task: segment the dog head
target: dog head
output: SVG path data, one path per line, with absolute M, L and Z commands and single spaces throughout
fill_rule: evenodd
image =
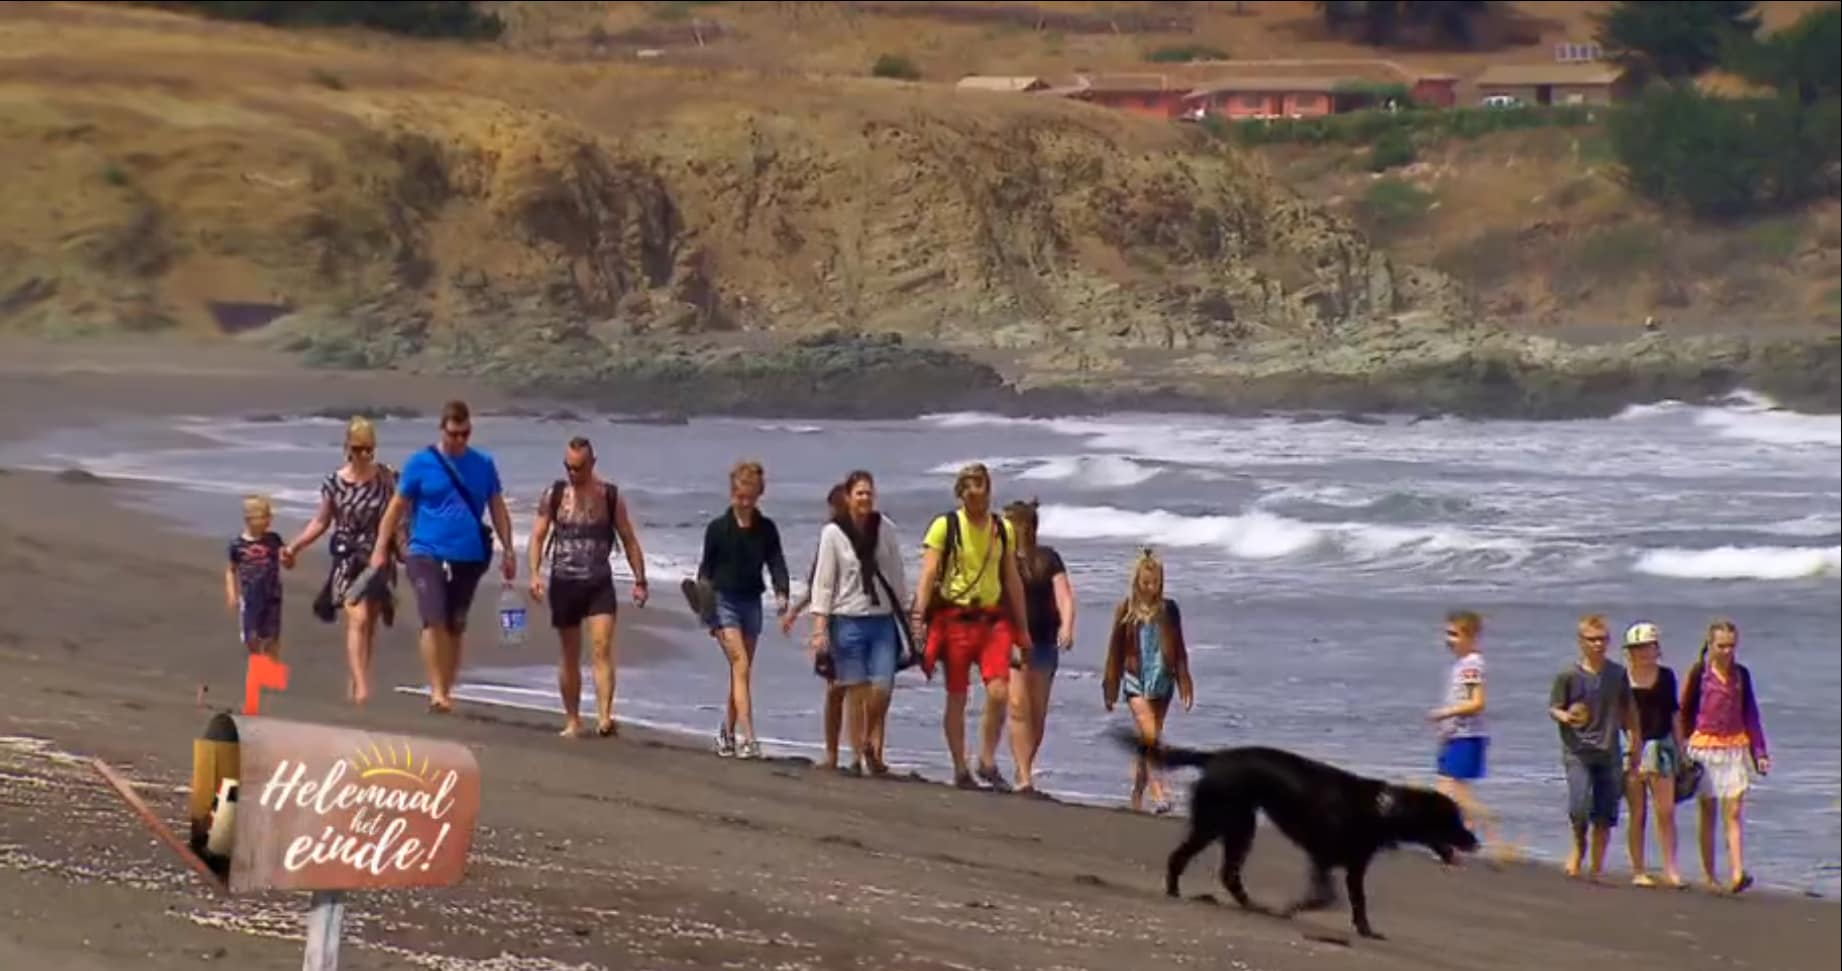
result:
M 1385 784 L 1377 795 L 1377 813 L 1387 826 L 1394 842 L 1420 844 L 1430 849 L 1446 864 L 1451 865 L 1459 852 L 1471 853 L 1479 849 L 1479 840 L 1466 826 L 1461 810 L 1455 801 L 1440 793 L 1419 787 Z

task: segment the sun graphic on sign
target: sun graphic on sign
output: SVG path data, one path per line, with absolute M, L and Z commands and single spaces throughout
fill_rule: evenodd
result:
M 420 765 L 407 740 L 404 740 L 400 753 L 392 742 L 386 741 L 381 749 L 376 742 L 370 742 L 368 751 L 363 743 L 354 748 L 355 757 L 347 760 L 363 779 L 384 776 L 402 777 L 424 786 L 434 783 L 434 774 L 426 754 L 421 755 Z

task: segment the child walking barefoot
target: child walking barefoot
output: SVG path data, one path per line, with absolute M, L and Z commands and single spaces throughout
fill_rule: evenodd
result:
M 244 530 L 228 544 L 228 564 L 225 574 L 226 608 L 239 617 L 241 637 L 248 653 L 263 653 L 279 658 L 281 652 L 280 637 L 282 594 L 280 571 L 284 543 L 278 534 L 272 531 L 273 512 L 271 502 L 264 496 L 250 495 L 243 500 Z
M 1729 620 L 1716 620 L 1709 628 L 1699 660 L 1689 671 L 1684 683 L 1681 713 L 1683 724 L 1690 729 L 1687 754 L 1704 768 L 1699 792 L 1699 849 L 1707 885 L 1737 894 L 1749 888 L 1753 881 L 1744 864 L 1743 806 L 1753 770 L 1762 776 L 1769 773 L 1771 762 L 1750 671 L 1735 660 L 1738 638 L 1737 627 Z M 1715 833 L 1717 812 L 1725 832 L 1729 855 L 1730 878 L 1724 886 L 1716 882 Z
M 1437 789 L 1457 802 L 1470 824 L 1484 833 L 1486 844 L 1492 846 L 1500 856 L 1505 849 L 1498 844 L 1494 816 L 1476 796 L 1472 785 L 1485 776 L 1488 739 L 1484 717 L 1487 700 L 1484 659 L 1478 642 L 1482 627 L 1481 617 L 1470 611 L 1453 611 L 1447 615 L 1444 634 L 1447 648 L 1455 658 L 1449 672 L 1444 704 L 1428 713 L 1437 727 L 1441 738 L 1437 761 Z
M 1141 741 L 1152 746 L 1158 743 L 1173 697 L 1179 698 L 1186 712 L 1193 707 L 1194 695 L 1179 607 L 1164 595 L 1164 569 L 1157 557 L 1148 549 L 1142 552 L 1135 568 L 1130 592 L 1115 612 L 1103 681 L 1103 702 L 1110 713 L 1122 692 L 1134 717 Z M 1131 804 L 1134 811 L 1141 811 L 1148 790 L 1156 813 L 1163 814 L 1172 809 L 1161 772 L 1153 771 L 1141 755 L 1135 762 Z
M 1676 780 L 1682 756 L 1678 711 L 1679 703 L 1676 678 L 1671 668 L 1660 664 L 1660 632 L 1655 624 L 1639 622 L 1626 631 L 1624 642 L 1634 698 L 1638 710 L 1641 736 L 1638 774 L 1626 783 L 1630 815 L 1627 838 L 1634 885 L 1647 888 L 1656 885 L 1648 871 L 1646 859 L 1646 804 L 1656 819 L 1659 844 L 1664 857 L 1664 882 L 1674 890 L 1684 887 L 1678 865 L 1676 818 Z

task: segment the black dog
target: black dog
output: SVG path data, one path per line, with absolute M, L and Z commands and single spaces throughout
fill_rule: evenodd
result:
M 1250 900 L 1240 875 L 1255 837 L 1257 812 L 1264 811 L 1271 822 L 1310 858 L 1310 883 L 1305 895 L 1278 913 L 1282 916 L 1329 907 L 1337 898 L 1329 878 L 1331 869 L 1344 868 L 1354 927 L 1362 937 L 1381 939 L 1368 922 L 1364 881 L 1371 860 L 1379 851 L 1406 843 L 1423 844 L 1450 865 L 1458 852 L 1475 852 L 1479 841 L 1465 824 L 1457 803 L 1440 793 L 1362 777 L 1330 765 L 1271 747 L 1241 747 L 1212 752 L 1144 744 L 1128 730 L 1115 733 L 1116 740 L 1160 766 L 1198 766 L 1204 771 L 1192 787 L 1190 833 L 1168 858 L 1166 894 L 1178 897 L 1180 877 L 1192 859 L 1216 839 L 1223 843 L 1222 878 L 1226 890 L 1242 908 L 1263 913 L 1274 912 Z

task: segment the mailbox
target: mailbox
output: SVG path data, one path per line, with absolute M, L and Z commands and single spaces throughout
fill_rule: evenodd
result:
M 467 748 L 456 743 L 260 717 L 218 714 L 194 745 L 190 849 L 235 893 L 263 890 L 340 891 L 448 886 L 462 880 L 480 803 L 478 763 Z

